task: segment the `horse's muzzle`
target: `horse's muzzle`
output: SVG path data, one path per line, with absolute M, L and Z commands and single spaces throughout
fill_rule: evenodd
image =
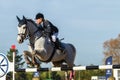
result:
M 18 36 L 17 39 L 17 40 L 19 44 L 23 43 L 24 39 L 22 37 Z

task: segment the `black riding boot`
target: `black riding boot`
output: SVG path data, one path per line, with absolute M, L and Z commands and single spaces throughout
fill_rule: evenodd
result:
M 65 48 L 59 40 L 57 37 L 55 44 L 56 48 L 60 50 L 61 50 L 62 54 L 63 53 L 65 52 Z

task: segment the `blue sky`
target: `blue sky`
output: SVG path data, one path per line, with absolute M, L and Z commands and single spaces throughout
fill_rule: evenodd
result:
M 0 34 L 0 52 L 5 53 L 7 52 L 12 44 L 16 45 L 21 55 L 23 50 L 27 50 L 27 45 L 28 41 L 20 45 L 18 44 L 16 39 L 17 37 L 17 27 L 18 21 L 17 23 L 16 15 L 18 15 L 21 19 L 23 15 L 27 17 L 28 18 L 34 19 L 35 15 L 39 12 L 43 13 L 46 19 L 50 20 L 52 23 L 58 27 L 60 31 L 59 36 L 60 38 L 64 38 L 66 39 L 62 42 L 72 43 L 76 47 L 77 53 L 75 61 L 75 65 L 80 65 L 78 64 L 85 65 L 94 64 L 98 65 L 102 64 L 102 60 L 104 56 L 103 53 L 103 43 L 107 40 L 111 39 L 112 38 L 116 38 L 120 32 L 120 0 L 71 0 L 0 0 L 0 29 L 1 27 Z M 43 65 L 46 66 L 46 64 Z

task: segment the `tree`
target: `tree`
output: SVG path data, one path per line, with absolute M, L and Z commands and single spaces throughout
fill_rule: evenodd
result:
M 104 49 L 104 53 L 105 57 L 104 58 L 104 63 L 106 59 L 106 58 L 110 56 L 114 57 L 113 58 L 113 64 L 120 64 L 120 36 L 119 34 L 117 38 L 108 40 L 104 42 L 104 47 L 103 45 Z
M 23 61 L 21 60 L 23 60 L 22 55 L 17 54 L 19 53 L 18 50 L 15 50 L 15 56 L 16 54 L 15 59 L 15 69 L 22 68 L 23 67 L 25 62 Z M 13 62 L 13 50 L 11 48 L 10 51 L 6 52 L 8 53 L 7 56 L 9 60 L 9 61 Z
M 17 54 L 19 53 L 18 50 L 15 50 L 16 55 L 15 53 L 16 57 L 15 55 L 15 69 L 22 68 L 25 62 L 23 61 L 22 60 L 22 55 Z M 24 73 L 16 73 L 15 75 L 16 79 L 14 80 L 26 80 L 26 74 Z M 7 52 L 7 56 L 9 60 L 9 61 L 13 62 L 13 52 L 15 51 L 10 48 L 10 51 Z M 11 73 L 8 75 L 12 77 L 12 73 Z M 12 80 L 12 79 L 11 78 L 11 80 Z

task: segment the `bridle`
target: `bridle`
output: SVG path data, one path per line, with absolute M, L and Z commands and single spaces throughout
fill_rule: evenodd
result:
M 25 32 L 23 33 L 19 33 L 18 36 L 20 36 L 23 41 L 25 38 L 25 40 L 28 39 L 28 34 L 27 30 L 28 32 L 27 24 L 27 22 L 25 28 L 24 26 Z M 19 27 L 21 27 L 20 25 Z
M 46 37 L 48 35 L 50 37 L 48 33 L 49 32 L 41 31 L 40 28 L 38 28 L 36 24 L 28 19 L 26 19 L 26 23 L 24 24 L 27 25 L 23 28 L 25 28 L 25 32 L 23 33 L 19 33 L 18 36 L 20 36 L 22 40 L 25 40 L 30 39 L 31 36 L 34 35 L 39 31 L 40 32 L 40 36 L 36 38 L 39 39 L 41 37 Z M 31 35 L 30 30 L 28 26 L 28 22 L 31 22 L 34 26 L 35 27 L 38 29 L 35 31 L 34 31 Z M 20 27 L 21 27 L 21 25 L 17 25 Z

